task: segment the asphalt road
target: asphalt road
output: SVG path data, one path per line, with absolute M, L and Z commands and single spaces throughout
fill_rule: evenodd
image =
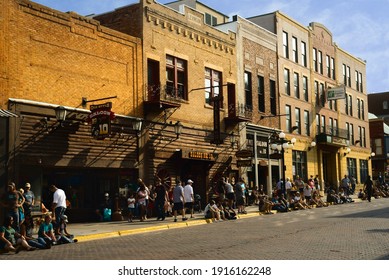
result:
M 336 205 L 325 208 L 320 208 L 259 216 L 231 221 L 177 228 L 172 230 L 149 232 L 133 235 L 108 238 L 73 244 L 55 246 L 49 250 L 37 250 L 33 252 L 22 251 L 18 254 L 0 254 L 0 260 L 8 259 L 13 260 L 29 259 L 34 260 L 238 260 L 385 260 L 389 259 L 389 198 L 373 200 L 370 204 L 366 201 L 344 205 Z

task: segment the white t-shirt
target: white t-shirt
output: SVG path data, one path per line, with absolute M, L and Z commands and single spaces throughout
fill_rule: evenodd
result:
M 191 185 L 187 184 L 186 186 L 185 184 L 184 191 L 184 196 L 185 202 L 193 202 L 193 196 L 194 192 L 193 191 L 193 187 Z
M 128 208 L 135 208 L 135 198 L 128 198 Z
M 56 203 L 56 207 L 62 207 L 66 208 L 66 197 L 65 193 L 62 189 L 58 189 L 54 192 L 53 197 L 53 203 Z

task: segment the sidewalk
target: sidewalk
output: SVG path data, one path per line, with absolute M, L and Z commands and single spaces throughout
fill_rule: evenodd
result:
M 136 220 L 130 224 L 127 220 L 119 221 L 104 222 L 92 223 L 69 223 L 67 228 L 70 233 L 74 235 L 76 239 L 80 242 L 113 237 L 136 234 L 147 232 L 167 230 L 178 228 L 207 224 L 212 223 L 212 219 L 205 219 L 203 211 L 202 213 L 195 212 L 193 218 L 189 218 L 185 221 L 181 221 L 181 217 L 179 215 L 177 222 L 173 222 L 173 217 L 168 217 L 163 221 L 157 221 L 155 217 L 149 219 L 143 222 Z M 258 205 L 254 205 L 246 207 L 247 214 L 238 214 L 237 219 L 248 218 L 263 215 L 265 214 L 258 212 Z M 350 196 L 354 199 L 355 203 L 362 201 L 356 197 L 356 195 Z
M 68 231 L 75 236 L 74 238 L 81 242 L 105 238 L 136 234 L 147 232 L 156 231 L 168 230 L 177 228 L 201 225 L 212 223 L 212 219 L 205 219 L 203 211 L 200 213 L 196 212 L 193 218 L 188 218 L 185 222 L 181 220 L 181 216 L 178 216 L 177 222 L 173 222 L 174 217 L 168 217 L 163 221 L 157 221 L 155 217 L 149 219 L 143 222 L 134 219 L 134 222 L 130 223 L 127 220 L 123 221 L 117 221 L 93 223 L 69 223 L 67 226 Z M 239 219 L 262 215 L 258 212 L 258 206 L 256 205 L 246 207 L 247 214 L 240 214 L 236 217 Z M 190 217 L 190 215 L 186 216 Z

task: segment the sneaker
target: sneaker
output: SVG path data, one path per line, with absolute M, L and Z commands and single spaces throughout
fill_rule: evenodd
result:
M 177 219 L 175 217 L 174 222 L 177 222 Z
M 186 218 L 182 218 L 182 221 L 185 221 L 189 219 L 185 217 Z
M 78 242 L 78 239 L 74 239 L 73 242 L 76 243 Z

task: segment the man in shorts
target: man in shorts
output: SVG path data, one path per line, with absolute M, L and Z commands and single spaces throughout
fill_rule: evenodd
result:
M 175 188 L 173 190 L 173 208 L 174 222 L 177 222 L 177 214 L 180 210 L 182 213 L 182 221 L 184 221 L 188 219 L 185 217 L 184 204 L 185 203 L 184 196 L 184 190 L 181 184 L 181 182 L 179 182 Z

